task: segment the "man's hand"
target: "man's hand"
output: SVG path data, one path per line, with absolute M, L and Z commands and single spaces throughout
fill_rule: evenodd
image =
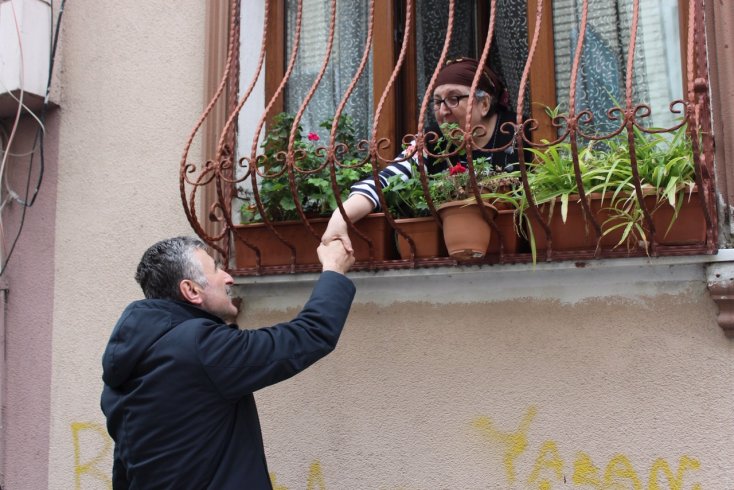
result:
M 353 254 L 348 252 L 340 240 L 333 240 L 325 244 L 318 245 L 317 253 L 322 266 L 322 271 L 328 270 L 344 274 L 348 271 L 355 261 Z
M 337 209 L 333 214 L 321 239 L 322 244 L 327 244 L 335 240 L 337 240 L 341 242 L 348 253 L 353 254 L 353 248 L 348 233 L 348 226 Z

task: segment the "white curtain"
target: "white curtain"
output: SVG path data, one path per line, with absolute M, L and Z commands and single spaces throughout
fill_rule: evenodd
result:
M 585 42 L 577 77 L 576 112 L 589 108 L 594 115 L 594 131 L 605 133 L 619 126 L 619 122 L 609 121 L 606 116 L 607 109 L 616 105 L 624 106 L 627 56 L 632 18 L 632 0 L 589 0 Z M 670 102 L 683 96 L 680 63 L 680 36 L 678 30 L 677 0 L 641 0 L 633 74 L 633 103 L 647 103 L 653 110 L 652 118 L 645 121 L 647 126 L 672 126 L 674 119 L 668 108 Z M 557 100 L 564 112 L 568 110 L 571 69 L 581 21 L 582 0 L 554 0 L 553 5 Z
M 304 133 L 315 132 L 325 141 L 328 136 L 328 130 L 319 127 L 320 123 L 334 115 L 336 108 L 347 89 L 360 63 L 367 34 L 368 20 L 368 2 L 361 0 L 338 0 L 337 5 L 336 30 L 332 54 L 325 74 L 301 121 Z M 320 70 L 326 50 L 329 30 L 330 2 L 322 0 L 303 0 L 303 11 L 300 46 L 295 68 L 286 88 L 285 99 L 285 110 L 293 114 L 298 110 Z M 372 90 L 372 65 L 370 61 L 345 108 L 345 113 L 353 118 L 359 139 L 366 138 L 369 134 L 372 118 L 373 95 Z M 290 56 L 296 24 L 297 0 L 288 0 L 286 8 L 287 55 L 286 63 Z

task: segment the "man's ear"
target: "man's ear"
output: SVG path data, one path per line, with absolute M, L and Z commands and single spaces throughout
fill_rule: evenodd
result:
M 201 290 L 200 286 L 193 281 L 188 279 L 183 279 L 179 284 L 179 289 L 182 297 L 185 301 L 195 305 L 201 305 L 203 302 L 203 298 L 201 294 L 202 290 Z

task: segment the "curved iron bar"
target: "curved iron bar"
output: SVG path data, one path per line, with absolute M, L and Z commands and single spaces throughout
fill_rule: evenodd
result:
M 633 124 L 634 112 L 632 98 L 633 93 L 632 78 L 634 71 L 634 58 L 639 20 L 639 0 L 633 0 L 633 10 L 631 27 L 630 42 L 628 50 L 626 79 L 625 84 L 626 95 L 625 112 L 625 126 L 627 130 L 627 139 L 630 157 L 630 165 L 633 177 L 633 182 L 639 206 L 643 213 L 650 232 L 650 237 L 651 255 L 657 256 L 657 247 L 656 232 L 651 213 L 648 209 L 644 201 L 644 195 L 642 190 L 637 161 L 635 146 L 634 126 Z
M 418 115 L 418 126 L 415 135 L 405 135 L 402 142 L 408 146 L 405 159 L 395 159 L 402 161 L 412 159 L 415 155 L 417 163 L 416 168 L 419 173 L 424 196 L 430 212 L 439 229 L 443 229 L 443 223 L 434 205 L 428 186 L 428 178 L 425 167 L 425 156 L 438 157 L 429 152 L 426 144 L 438 141 L 439 136 L 434 130 L 424 134 L 426 114 L 429 102 L 433 97 L 433 89 L 436 83 L 436 79 L 446 59 L 454 29 L 454 12 L 455 0 L 449 0 L 448 23 L 446 27 L 446 34 L 439 58 L 426 88 Z M 410 251 L 411 268 L 416 266 L 416 247 L 414 239 L 398 227 L 394 228 L 408 243 Z
M 372 159 L 368 151 L 367 156 L 360 162 L 354 165 L 344 165 L 336 156 L 340 154 L 345 154 L 348 150 L 345 144 L 336 142 L 336 136 L 339 120 L 349 99 L 364 71 L 369 60 L 369 54 L 371 50 L 374 31 L 374 0 L 370 0 L 369 8 L 367 33 L 360 63 L 351 81 L 337 107 L 330 131 L 329 151 L 327 155 L 327 163 L 329 167 L 330 179 L 333 193 L 340 213 L 347 224 L 349 230 L 353 231 L 368 244 L 370 263 L 372 259 L 372 242 L 367 236 L 359 230 L 349 218 L 344 208 L 336 178 L 336 168 L 355 168 L 364 166 Z M 357 148 L 366 150 L 367 141 L 363 140 L 357 144 Z
M 643 118 L 649 117 L 653 113 L 647 104 L 640 104 L 635 107 L 633 121 L 633 125 L 642 132 L 650 134 L 667 133 L 674 132 L 689 122 L 687 116 L 682 117 L 680 123 L 668 128 L 647 128 L 638 123 L 638 118 L 637 113 L 642 109 L 646 112 L 638 117 Z M 673 114 L 685 114 L 687 109 L 688 102 L 681 99 L 677 99 L 669 104 L 670 112 Z M 683 110 L 678 110 L 674 109 L 674 106 L 679 104 L 684 105 Z
M 391 227 L 395 230 L 396 226 L 394 220 L 389 212 L 387 203 L 380 182 L 376 163 L 380 161 L 386 164 L 390 159 L 382 159 L 379 150 L 388 148 L 390 146 L 388 138 L 384 138 L 376 139 L 377 135 L 377 131 L 383 107 L 401 68 L 404 63 L 412 29 L 413 15 L 413 0 L 407 0 L 406 5 L 406 15 L 404 27 L 404 32 L 400 52 L 394 68 L 389 79 L 387 84 L 382 93 L 376 110 L 374 116 L 369 148 L 372 164 L 372 174 L 381 209 L 385 210 L 385 217 Z M 370 265 L 373 261 L 373 252 L 372 245 L 370 242 Z
M 232 232 L 231 236 L 233 240 L 241 242 L 255 253 L 256 274 L 260 275 L 261 255 L 259 248 L 235 231 L 236 227 L 231 218 L 231 198 L 225 194 L 224 183 L 229 189 L 237 184 L 245 181 L 252 172 L 248 169 L 242 177 L 237 178 L 234 164 L 230 158 L 223 158 L 228 152 L 225 140 L 233 129 L 235 121 L 245 103 L 249 98 L 260 75 L 264 62 L 268 32 L 270 9 L 269 2 L 265 2 L 263 29 L 260 52 L 256 70 L 248 87 L 243 95 L 231 111 L 220 135 L 216 152 L 216 159 L 218 163 L 217 174 L 217 196 L 222 205 L 223 215 L 226 222 L 226 229 Z M 249 168 L 249 159 L 243 157 L 238 162 L 238 167 L 243 168 L 242 162 L 247 160 Z M 238 42 L 239 40 L 239 30 L 233 27 L 233 38 L 236 30 Z M 232 178 L 228 177 L 227 170 L 231 171 Z M 236 12 L 234 16 L 240 16 Z M 242 45 L 238 43 L 238 48 Z
M 226 86 L 235 54 L 235 40 L 234 31 L 237 24 L 236 16 L 239 6 L 239 0 L 231 0 L 230 9 L 230 32 L 227 59 L 223 75 L 217 90 L 195 124 L 185 144 L 180 166 L 180 194 L 186 217 L 195 232 L 203 241 L 223 255 L 227 259 L 227 252 L 216 243 L 226 236 L 227 230 L 223 230 L 220 234 L 213 236 L 208 235 L 199 221 L 196 214 L 194 197 L 196 186 L 192 192 L 192 199 L 187 203 L 185 183 L 193 183 L 186 177 L 186 173 L 191 173 L 195 167 L 187 163 L 188 155 L 196 135 L 218 100 L 221 96 Z
M 518 161 L 520 169 L 523 189 L 528 206 L 531 210 L 533 216 L 540 225 L 546 234 L 547 239 L 546 260 L 550 261 L 552 254 L 552 237 L 550 228 L 543 218 L 533 196 L 529 185 L 527 173 L 528 171 L 522 144 L 525 140 L 524 131 L 518 131 L 515 137 L 518 144 Z M 543 0 L 538 0 L 536 11 L 535 27 L 526 62 L 521 79 L 518 97 L 516 113 L 516 131 L 523 126 L 522 117 L 524 106 L 524 96 L 530 70 L 539 39 L 540 29 L 543 11 Z M 528 219 L 527 226 L 532 228 L 532 223 Z M 557 117 L 551 121 L 555 126 Z
M 714 193 L 710 166 L 714 162 L 707 162 L 706 155 L 713 155 L 713 142 L 711 138 L 711 121 L 707 111 L 708 85 L 706 79 L 708 66 L 704 34 L 697 28 L 699 24 L 703 25 L 703 5 L 697 0 L 692 0 L 689 4 L 689 22 L 687 54 L 688 99 L 689 103 L 687 106 L 689 117 L 693 124 L 688 125 L 687 131 L 692 145 L 694 162 L 695 180 L 699 190 L 699 198 L 707 225 L 707 242 L 708 248 L 712 253 L 716 248 L 714 237 L 718 232 L 715 228 L 715 214 L 712 210 L 713 206 L 707 205 L 707 200 L 712 201 L 709 193 Z M 704 152 L 702 152 L 699 143 L 699 128 L 705 145 Z M 694 65 L 702 76 L 694 78 Z M 705 172 L 709 186 L 703 186 L 703 180 Z M 701 111 L 705 112 L 702 118 Z
M 472 128 L 471 123 L 472 114 L 476 98 L 476 91 L 485 66 L 488 59 L 493 39 L 496 20 L 496 0 L 490 0 L 490 17 L 487 36 L 470 89 L 464 126 L 462 146 L 466 151 L 467 171 L 469 175 L 469 183 L 477 205 L 483 218 L 498 236 L 500 251 L 500 263 L 504 258 L 504 238 L 496 223 L 485 206 L 479 188 L 473 163 L 473 152 L 476 147 L 473 138 L 486 136 L 486 130 L 482 125 Z M 495 124 L 500 120 L 497 116 Z
M 265 162 L 264 155 L 257 155 L 257 150 L 259 137 L 268 115 L 278 98 L 284 90 L 286 84 L 292 73 L 300 46 L 300 40 L 302 13 L 302 0 L 298 0 L 297 5 L 296 26 L 293 43 L 291 50 L 291 56 L 285 73 L 281 81 L 264 110 L 255 130 L 250 155 L 250 169 L 251 185 L 254 199 L 263 222 L 279 241 L 289 248 L 291 252 L 290 272 L 295 274 L 295 247 L 283 238 L 267 216 L 260 198 L 257 182 L 257 177 L 260 173 L 258 169 L 259 162 Z M 256 267 L 259 274 L 261 266 L 258 253 Z
M 386 137 L 376 141 L 377 131 L 384 105 L 404 62 L 407 50 L 409 35 L 412 29 L 413 0 L 407 0 L 406 5 L 406 15 L 404 27 L 404 32 L 399 55 L 387 84 L 383 90 L 374 115 L 369 147 L 373 162 L 378 161 L 387 164 L 393 161 L 393 156 L 387 157 L 383 157 L 379 152 L 380 148 L 385 149 L 389 147 L 389 141 Z M 383 199 L 377 176 L 376 168 L 373 164 L 373 175 L 378 191 L 378 196 L 382 205 Z
M 307 174 L 312 172 L 308 172 L 304 171 L 297 166 L 297 160 L 303 160 L 307 153 L 302 150 L 295 150 L 294 147 L 300 121 L 306 109 L 318 87 L 324 75 L 330 59 L 333 45 L 336 23 L 336 0 L 331 0 L 330 5 L 331 10 L 329 24 L 329 30 L 327 44 L 322 64 L 320 70 L 311 86 L 294 118 L 289 137 L 287 153 L 287 160 L 286 165 L 288 173 L 289 184 L 296 210 L 307 230 L 318 240 L 321 238 L 314 230 L 311 224 L 306 216 L 299 199 L 299 194 L 295 179 L 296 172 Z M 325 160 L 323 164 L 317 171 L 322 170 L 326 164 Z
M 590 205 L 586 197 L 586 193 L 584 188 L 579 159 L 578 137 L 577 139 L 579 117 L 575 115 L 576 89 L 577 76 L 585 39 L 588 20 L 588 0 L 583 0 L 581 24 L 573 61 L 570 82 L 569 107 L 569 116 L 568 120 L 569 128 L 571 151 L 571 155 L 578 195 L 585 216 L 591 221 L 597 240 L 597 245 L 595 251 L 595 257 L 599 257 L 601 250 L 600 244 L 602 236 L 601 226 L 596 220 L 590 208 Z M 589 111 L 590 117 L 589 122 L 593 116 Z
M 438 75 L 446 60 L 454 33 L 454 15 L 456 0 L 449 0 L 449 12 L 446 33 L 440 55 L 427 86 L 421 102 L 421 108 L 418 114 L 418 127 L 414 138 L 416 150 L 412 153 L 417 156 L 418 163 L 416 166 L 421 179 L 421 186 L 430 212 L 439 229 L 443 230 L 443 222 L 437 212 L 428 185 L 428 175 L 426 174 L 425 161 L 426 156 L 439 157 L 430 154 L 427 148 L 429 144 L 437 142 L 439 138 L 438 133 L 433 131 L 425 132 L 426 112 L 428 112 L 428 105 L 433 97 L 433 93 Z M 414 252 L 413 246 L 411 242 L 411 257 Z

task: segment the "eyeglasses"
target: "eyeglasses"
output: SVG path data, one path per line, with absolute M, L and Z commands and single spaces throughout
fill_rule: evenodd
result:
M 445 98 L 444 99 L 436 98 L 433 99 L 433 107 L 436 111 L 440 110 L 441 104 L 445 104 L 447 107 L 452 109 L 457 107 L 462 99 L 469 97 L 469 93 L 465 95 L 452 95 Z

